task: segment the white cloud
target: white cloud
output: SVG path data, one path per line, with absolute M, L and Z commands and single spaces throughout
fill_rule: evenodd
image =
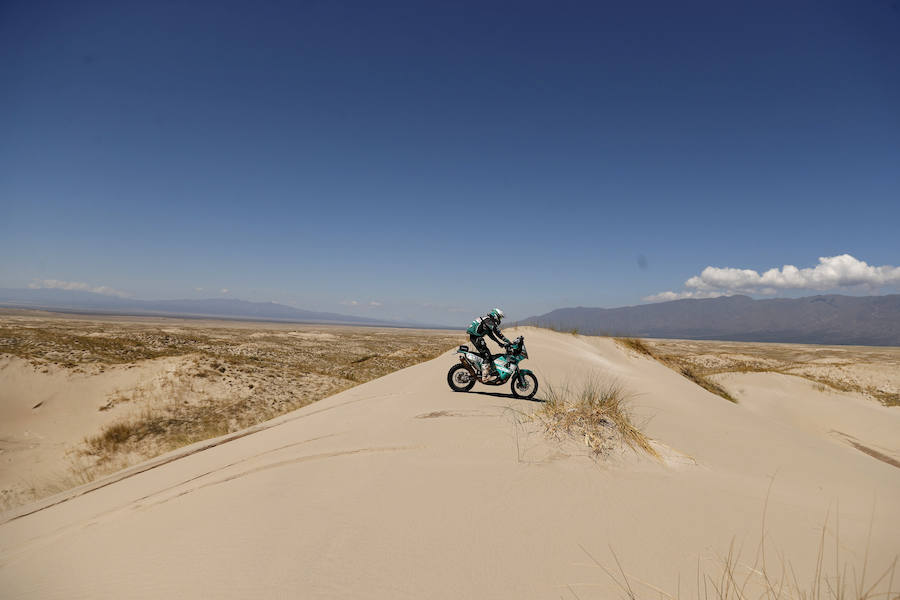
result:
M 647 302 L 662 302 L 681 299 L 696 298 L 710 298 L 724 296 L 729 294 L 723 292 L 711 291 L 687 291 L 679 292 L 668 291 L 644 297 L 643 300 Z
M 873 292 L 883 285 L 900 285 L 900 267 L 888 265 L 872 266 L 848 254 L 820 258 L 817 266 L 800 269 L 792 265 L 784 265 L 781 269 L 773 268 L 761 273 L 751 269 L 723 268 L 708 266 L 698 275 L 690 278 L 685 282 L 686 292 L 664 292 L 643 298 L 649 302 L 654 302 L 685 298 L 718 296 L 739 293 L 762 294 L 775 294 L 781 290 L 814 290 L 821 291 L 864 286 Z
M 204 291 L 204 288 L 202 287 L 196 287 L 193 289 L 197 292 L 201 292 Z
M 222 288 L 220 291 L 221 294 L 227 294 L 229 293 L 229 289 L 227 288 Z
M 369 306 L 374 307 L 379 307 L 383 306 L 383 303 L 376 301 L 370 301 L 369 304 Z
M 78 282 L 64 281 L 52 279 L 47 279 L 43 280 L 35 280 L 27 286 L 32 289 L 59 289 L 66 290 L 83 291 L 112 296 L 123 297 L 129 297 L 128 293 L 117 290 L 108 286 L 92 286 L 83 282 Z
M 345 300 L 340 302 L 341 305 L 350 306 L 356 306 L 360 303 L 356 300 Z

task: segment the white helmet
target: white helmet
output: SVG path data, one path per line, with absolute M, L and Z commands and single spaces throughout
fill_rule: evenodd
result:
M 491 316 L 495 317 L 498 323 L 502 320 L 505 316 L 504 312 L 499 308 L 494 308 L 490 313 Z

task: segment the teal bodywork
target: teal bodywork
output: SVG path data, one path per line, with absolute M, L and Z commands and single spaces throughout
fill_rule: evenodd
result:
M 494 365 L 500 377 L 499 376 L 500 381 L 505 381 L 516 371 L 517 367 L 515 357 L 503 356 L 494 359 Z

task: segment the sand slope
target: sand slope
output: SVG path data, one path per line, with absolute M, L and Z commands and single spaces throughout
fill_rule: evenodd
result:
M 716 376 L 717 380 L 734 394 L 744 408 L 779 422 L 820 437 L 830 436 L 838 443 L 844 445 L 851 441 L 873 451 L 889 464 L 900 466 L 900 433 L 897 428 L 898 407 L 887 407 L 863 398 L 859 394 L 835 391 L 800 377 L 775 373 L 732 373 Z
M 673 593 L 680 575 L 683 593 L 692 588 L 697 566 L 712 573 L 734 538 L 751 557 L 761 529 L 761 517 L 769 485 L 767 540 L 789 558 L 801 579 L 813 571 L 822 522 L 839 507 L 841 558 L 859 566 L 871 522 L 870 571 L 884 568 L 900 549 L 900 470 L 843 443 L 819 426 L 805 426 L 711 395 L 657 362 L 623 351 L 609 339 L 579 337 L 523 327 L 533 367 L 543 383 L 579 378 L 592 371 L 616 378 L 634 393 L 635 412 L 670 459 L 666 465 L 625 454 L 601 465 L 582 455 L 579 445 L 549 443 L 534 426 L 520 421 L 538 404 L 490 394 L 453 394 L 444 379 L 454 359 L 449 355 L 375 380 L 280 418 L 224 443 L 195 445 L 79 491 L 4 515 L 0 530 L 0 593 L 5 598 L 135 597 L 434 598 L 575 598 L 607 598 L 618 594 L 615 585 L 585 552 L 612 566 L 611 546 L 629 574 Z M 900 432 L 900 410 L 873 412 L 881 430 Z M 854 435 L 865 436 L 865 417 L 860 417 Z M 881 437 L 869 443 L 889 447 Z
M 79 445 L 85 436 L 95 434 L 103 426 L 140 407 L 125 404 L 109 405 L 118 392 L 166 381 L 178 367 L 182 358 L 163 358 L 132 365 L 106 366 L 101 372 L 76 373 L 51 365 L 38 370 L 23 359 L 7 356 L 0 359 L 0 490 L 11 493 L 67 477 L 68 453 Z

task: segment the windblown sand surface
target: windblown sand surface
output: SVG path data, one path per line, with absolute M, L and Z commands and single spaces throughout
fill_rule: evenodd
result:
M 80 484 L 188 443 L 236 431 L 290 411 L 353 386 L 438 355 L 457 342 L 458 334 L 438 331 L 154 318 L 135 319 L 67 316 L 31 311 L 0 310 L 0 510 Z
M 836 394 L 792 376 L 754 373 L 720 377 L 739 402 L 731 403 L 704 390 L 665 365 L 620 347 L 615 341 L 523 328 L 532 367 L 544 386 L 596 374 L 619 381 L 632 395 L 636 418 L 664 458 L 661 462 L 626 451 L 595 461 L 581 444 L 550 441 L 529 417 L 542 404 L 509 398 L 508 389 L 477 386 L 472 394 L 452 393 L 444 379 L 455 358 L 449 354 L 358 386 L 247 430 L 184 448 L 62 494 L 5 514 L 0 525 L 0 590 L 4 598 L 308 597 L 313 598 L 608 598 L 624 595 L 602 564 L 621 580 L 613 550 L 638 596 L 697 595 L 697 569 L 717 580 L 731 544 L 740 556 L 739 574 L 745 577 L 764 533 L 768 571 L 777 577 L 787 560 L 801 584 L 813 580 L 825 523 L 823 565 L 861 571 L 867 554 L 866 580 L 875 580 L 900 552 L 900 470 L 884 457 L 896 459 L 900 412 L 853 393 Z M 886 578 L 875 591 L 887 591 Z

